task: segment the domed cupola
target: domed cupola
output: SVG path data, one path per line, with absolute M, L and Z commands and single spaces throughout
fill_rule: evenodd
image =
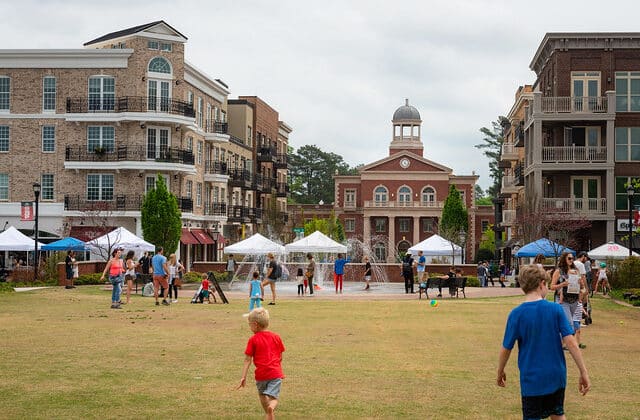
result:
M 421 124 L 422 122 L 419 111 L 413 106 L 409 105 L 409 100 L 405 98 L 405 104 L 396 109 L 394 113 L 392 122 L 393 126 L 393 138 L 390 147 L 390 155 L 406 150 L 423 157 L 423 145 L 421 141 Z

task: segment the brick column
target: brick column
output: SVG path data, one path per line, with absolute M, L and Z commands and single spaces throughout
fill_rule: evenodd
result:
M 414 216 L 413 219 L 413 237 L 412 246 L 415 245 L 420 242 L 420 217 L 418 216 Z
M 395 262 L 395 217 L 389 216 L 388 221 L 389 225 L 388 226 L 388 242 L 387 263 L 391 263 Z
M 368 216 L 364 216 L 363 219 L 363 236 L 362 241 L 366 246 L 368 248 L 372 246 L 371 241 L 371 228 L 370 219 L 372 219 Z

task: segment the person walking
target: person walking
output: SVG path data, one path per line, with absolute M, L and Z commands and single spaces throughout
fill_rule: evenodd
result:
M 418 283 L 426 282 L 426 273 L 427 275 L 426 266 L 426 258 L 423 254 L 423 250 L 419 250 L 421 251 L 418 251 L 418 258 L 416 266 L 417 276 Z
M 151 264 L 153 271 L 154 297 L 156 306 L 159 306 L 158 297 L 158 288 L 162 286 L 162 290 L 159 295 L 162 299 L 162 304 L 166 306 L 170 304 L 165 297 L 165 289 L 168 289 L 168 283 L 167 279 L 169 270 L 167 262 L 167 258 L 163 255 L 164 251 L 163 247 L 159 247 L 155 255 L 151 259 Z
M 109 273 L 109 280 L 113 287 L 112 292 L 112 300 L 111 309 L 121 309 L 121 305 L 120 298 L 124 271 L 124 264 L 121 258 L 123 248 L 117 248 L 112 251 L 112 257 L 107 263 L 100 278 L 103 282 L 107 272 Z
M 236 266 L 237 265 L 234 259 L 232 254 L 231 253 L 228 257 L 226 268 L 227 276 L 227 280 L 230 284 L 235 274 Z
M 272 300 L 269 305 L 276 305 L 276 283 L 281 275 L 281 269 L 277 261 L 276 261 L 273 253 L 269 253 L 268 256 L 269 261 L 268 268 L 265 278 L 262 283 L 263 289 L 266 284 L 270 285 L 272 296 Z
M 364 290 L 370 290 L 370 284 L 372 273 L 372 267 L 368 257 L 364 255 L 363 260 L 365 264 L 364 279 L 366 285 Z
M 343 254 L 339 253 L 334 263 L 334 281 L 336 294 L 338 294 L 338 289 L 340 294 L 342 294 L 343 286 L 344 271 L 344 267 L 350 260 L 349 256 L 345 259 Z
M 305 274 L 307 278 L 309 289 L 309 293 L 312 297 L 314 293 L 314 285 L 313 283 L 315 271 L 315 261 L 313 256 L 311 253 L 307 253 L 308 264 L 306 269 L 306 273 Z
M 414 277 L 413 270 L 414 260 L 411 254 L 407 253 L 404 257 L 402 263 L 402 276 L 404 277 L 405 287 L 405 292 L 406 294 L 410 293 L 414 294 Z
M 580 289 L 585 288 L 584 283 L 574 263 L 574 258 L 572 254 L 568 252 L 564 252 L 561 256 L 556 270 L 554 271 L 550 287 L 555 293 L 555 301 L 561 305 L 568 321 L 571 326 L 573 326 L 573 317 L 576 311 L 580 297 Z
M 484 261 L 480 261 L 478 264 L 477 271 L 477 275 L 479 282 L 480 287 L 486 287 L 487 283 L 487 271 L 484 265 Z
M 168 260 L 169 276 L 168 299 L 173 303 L 178 303 L 178 285 L 180 274 L 184 269 L 180 263 L 178 262 L 175 254 L 171 254 Z M 173 294 L 173 301 L 172 299 Z
M 126 304 L 130 304 L 130 299 L 131 291 L 133 287 L 133 282 L 136 277 L 136 270 L 137 264 L 134 260 L 134 251 L 130 250 L 126 255 L 125 260 L 124 258 L 125 264 L 125 280 L 127 281 Z

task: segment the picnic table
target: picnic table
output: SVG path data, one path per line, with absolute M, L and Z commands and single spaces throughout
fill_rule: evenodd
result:
M 438 288 L 439 292 L 438 294 L 441 298 L 442 290 L 444 288 L 448 288 L 451 290 L 455 290 L 455 295 L 457 299 L 459 296 L 459 292 L 463 292 L 463 297 L 466 298 L 465 289 L 467 281 L 467 277 L 456 277 L 452 278 L 448 277 L 444 278 L 438 277 L 431 277 L 425 282 L 419 284 L 419 299 L 421 299 L 423 292 L 428 300 L 429 298 L 428 289 Z

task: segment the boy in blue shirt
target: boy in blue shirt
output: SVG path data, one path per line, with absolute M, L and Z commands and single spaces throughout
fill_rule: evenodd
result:
M 549 417 L 553 419 L 564 419 L 564 393 L 566 386 L 566 364 L 562 346 L 567 347 L 580 372 L 579 391 L 584 395 L 590 390 L 590 379 L 573 331 L 560 305 L 546 300 L 548 275 L 544 270 L 536 265 L 527 265 L 520 271 L 519 280 L 520 285 L 525 294 L 525 302 L 511 311 L 507 321 L 497 372 L 497 385 L 504 388 L 506 380 L 504 369 L 516 341 L 518 342 L 518 365 L 520 373 L 523 419 L 537 419 Z
M 342 293 L 344 272 L 344 267 L 350 260 L 350 258 L 344 259 L 344 255 L 340 253 L 334 263 L 334 281 L 335 285 L 336 293 Z

